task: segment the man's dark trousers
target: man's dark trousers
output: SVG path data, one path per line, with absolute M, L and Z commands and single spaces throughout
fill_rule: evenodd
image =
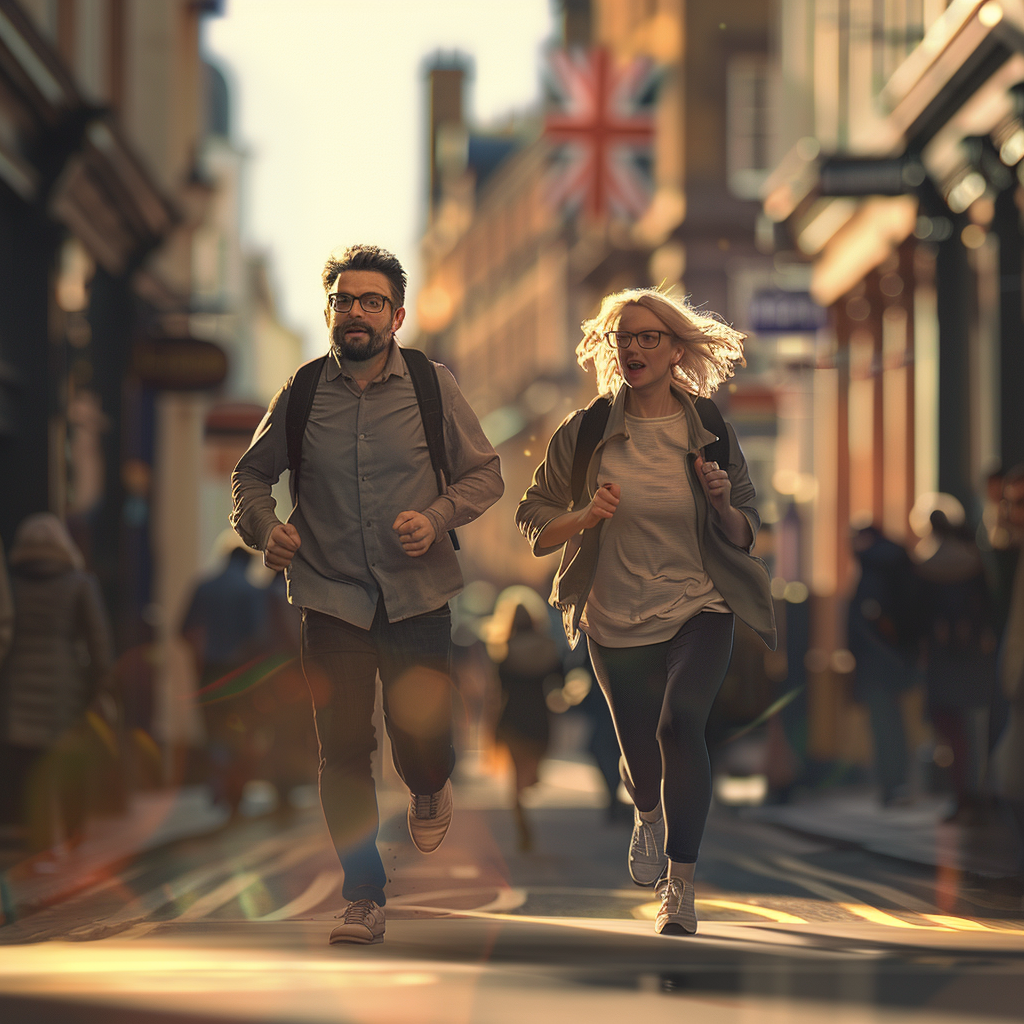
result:
M 302 667 L 312 695 L 320 755 L 320 796 L 325 818 L 344 872 L 343 895 L 346 900 L 371 899 L 384 906 L 386 875 L 376 844 L 379 822 L 371 756 L 378 746 L 372 722 L 377 672 L 381 676 L 384 718 L 397 772 L 413 794 L 429 794 L 441 790 L 453 770 L 455 758 L 452 742 L 452 701 L 450 675 L 451 617 L 447 604 L 431 612 L 390 624 L 382 600 L 368 630 L 311 609 L 303 609 L 302 638 Z

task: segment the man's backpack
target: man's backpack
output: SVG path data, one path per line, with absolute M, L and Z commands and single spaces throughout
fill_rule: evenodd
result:
M 611 406 L 611 400 L 605 396 L 596 400 L 585 410 L 576 442 L 571 477 L 571 488 L 573 507 L 577 507 L 585 488 L 587 468 L 605 429 Z M 729 465 L 730 451 L 728 434 L 724 419 L 716 404 L 711 399 L 698 397 L 693 401 L 704 428 L 717 435 L 717 440 L 704 447 L 704 458 L 725 467 Z
M 443 415 L 436 369 L 424 353 L 417 349 L 399 348 L 410 374 L 419 407 L 429 454 L 440 494 L 444 493 L 445 482 L 452 480 L 443 435 Z M 297 499 L 303 438 L 321 373 L 328 356 L 324 355 L 300 366 L 293 377 L 286 414 L 286 438 L 293 501 Z M 455 549 L 460 547 L 455 531 L 450 529 L 449 536 Z

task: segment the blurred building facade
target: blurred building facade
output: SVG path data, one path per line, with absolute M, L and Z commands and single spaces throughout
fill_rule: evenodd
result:
M 742 329 L 748 327 L 750 298 L 771 271 L 771 259 L 755 247 L 759 189 L 772 161 L 767 122 L 772 7 L 758 0 L 708 6 L 674 0 L 564 0 L 560 46 L 607 49 L 613 62 L 648 57 L 659 68 L 651 172 L 652 198 L 642 215 L 592 217 L 558 212 L 549 201 L 552 147 L 541 114 L 524 115 L 486 131 L 466 123 L 463 97 L 471 67 L 465 58 L 440 56 L 429 68 L 429 218 L 423 241 L 424 285 L 417 297 L 420 347 L 451 366 L 502 458 L 505 498 L 464 539 L 467 572 L 501 586 L 524 581 L 544 590 L 555 568 L 552 559 L 535 560 L 516 530 L 512 516 L 554 429 L 566 414 L 595 397 L 595 382 L 575 362 L 581 320 L 594 314 L 603 295 L 631 285 L 674 284 Z M 738 425 L 759 489 L 770 488 L 775 394 L 760 381 L 756 343 L 749 349 L 750 368 L 721 399 Z
M 846 693 L 842 604 L 851 589 L 850 527 L 873 522 L 898 542 L 915 541 L 912 511 L 936 491 L 954 495 L 977 524 L 985 475 L 999 464 L 1010 465 L 1024 457 L 1024 414 L 1014 387 L 1024 376 L 1021 312 L 1020 162 L 1024 149 L 1020 110 L 1024 9 L 1016 1 L 916 0 L 880 5 L 867 0 L 779 0 L 777 27 L 779 159 L 763 191 L 764 206 L 757 237 L 778 268 L 828 314 L 822 329 L 804 335 L 802 356 L 793 371 L 804 399 L 797 411 L 797 443 L 778 451 L 776 472 L 795 497 L 803 578 L 812 590 L 811 654 L 808 658 L 812 748 L 820 757 L 855 756 L 862 742 Z
M 192 539 L 187 519 L 172 512 L 194 494 L 193 389 L 216 385 L 225 375 L 224 351 L 190 336 L 187 317 L 191 284 L 190 236 L 209 194 L 195 173 L 202 104 L 199 21 L 220 5 L 182 0 L 5 0 L 0 5 L 0 30 L 3 131 L 2 187 L 4 273 L 3 406 L 0 470 L 6 483 L 0 526 L 6 536 L 26 513 L 44 508 L 66 517 L 102 582 L 121 645 L 132 643 L 143 629 L 142 612 L 174 589 L 173 570 L 155 573 L 154 550 L 189 552 Z
M 240 240 L 240 190 L 245 155 L 230 137 L 226 82 L 201 56 L 201 19 L 221 13 L 221 0 L 0 0 L 0 439 L 0 534 L 9 540 L 17 523 L 30 512 L 47 509 L 65 518 L 101 580 L 121 650 L 157 635 L 165 644 L 178 628 L 184 604 L 218 531 L 226 527 L 229 465 L 221 449 L 243 450 L 270 396 L 300 359 L 299 339 L 277 322 L 265 256 L 243 253 Z M 227 397 L 250 405 L 240 417 L 214 408 Z

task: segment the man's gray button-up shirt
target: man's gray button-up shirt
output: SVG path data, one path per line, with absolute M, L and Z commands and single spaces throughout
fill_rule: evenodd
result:
M 303 440 L 300 497 L 288 520 L 297 528 L 302 543 L 287 573 L 290 601 L 368 629 L 381 594 L 391 622 L 437 609 L 462 589 L 463 579 L 447 530 L 471 522 L 503 494 L 498 458 L 448 369 L 436 363 L 444 418 L 444 437 L 453 479 L 439 496 L 412 381 L 395 343 L 381 376 L 360 390 L 332 356 L 324 364 Z M 232 474 L 234 508 L 230 521 L 246 543 L 263 551 L 272 530 L 280 522 L 271 489 L 287 468 L 285 422 L 289 392 L 287 383 L 273 400 L 249 447 Z M 407 556 L 392 525 L 399 513 L 410 510 L 424 513 L 434 525 L 436 540 L 424 556 Z

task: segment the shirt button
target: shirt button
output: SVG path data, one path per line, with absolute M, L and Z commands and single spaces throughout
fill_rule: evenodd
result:
M 361 479 L 364 483 L 367 479 L 367 478 L 365 475 L 361 477 Z
M 371 521 L 367 521 L 366 524 L 367 527 L 371 527 L 372 526 L 372 522 Z
M 360 440 L 361 440 L 365 439 L 365 435 L 364 433 L 360 433 L 358 436 Z

